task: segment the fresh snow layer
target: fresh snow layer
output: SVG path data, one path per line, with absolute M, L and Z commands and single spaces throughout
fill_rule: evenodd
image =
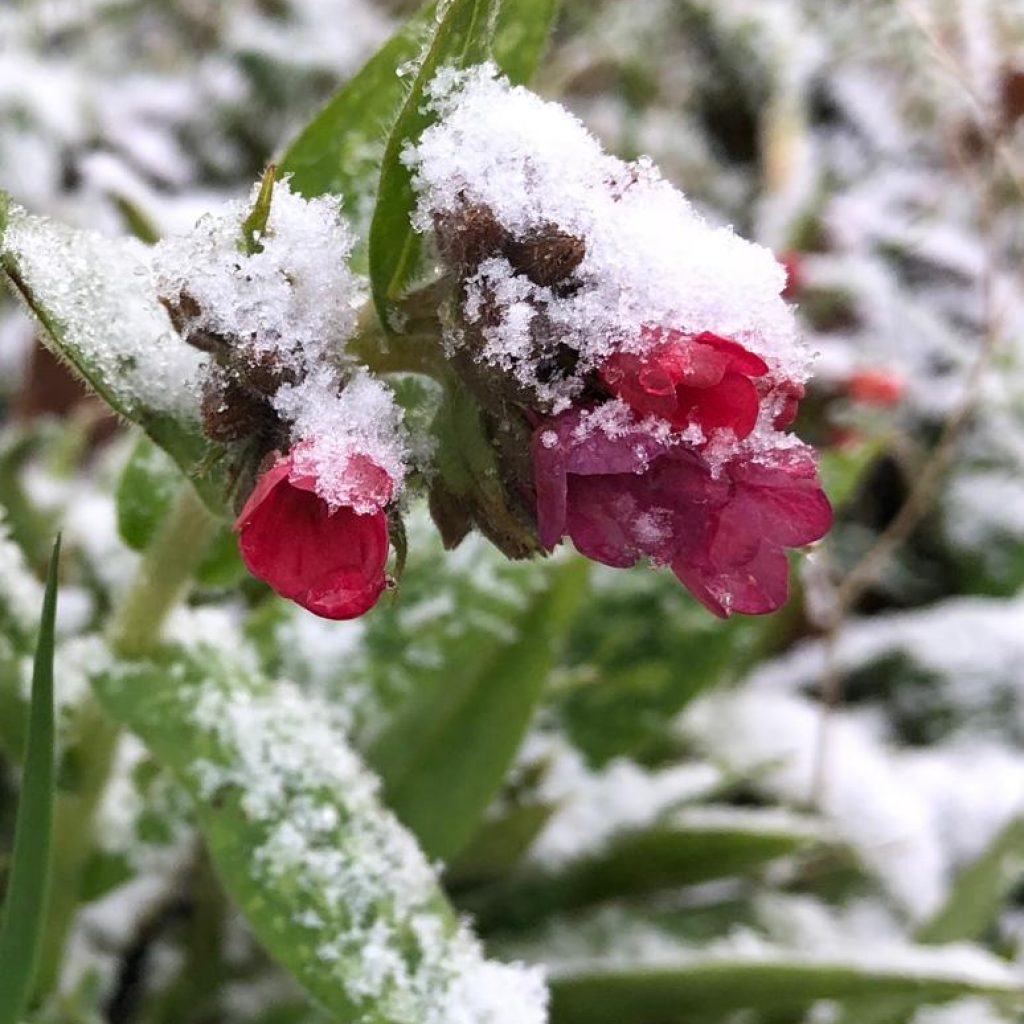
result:
M 259 186 L 254 186 L 247 201 L 235 201 L 201 219 L 191 233 L 163 241 L 155 248 L 154 277 L 157 290 L 166 299 L 183 307 L 189 330 L 205 331 L 226 340 L 253 362 L 265 360 L 290 376 L 272 395 L 272 406 L 290 427 L 292 445 L 302 443 L 300 472 L 314 476 L 317 492 L 331 507 L 348 506 L 361 513 L 377 511 L 377 504 L 363 505 L 351 476 L 346 473 L 349 455 L 365 455 L 387 472 L 396 491 L 404 478 L 406 449 L 401 414 L 389 389 L 366 373 L 355 370 L 345 354 L 345 345 L 356 329 L 358 307 L 365 297 L 363 283 L 347 266 L 354 237 L 341 215 L 339 198 L 328 196 L 307 200 L 292 192 L 286 180 L 274 184 L 268 222 L 254 253 L 241 252 L 243 225 L 258 198 Z
M 259 692 L 238 683 L 238 673 L 248 671 L 245 661 L 220 678 L 214 673 L 188 692 L 186 713 L 204 738 L 208 755 L 190 764 L 191 781 L 207 799 L 227 790 L 238 795 L 239 808 L 257 843 L 247 860 L 255 882 L 271 891 L 282 887 L 311 952 L 357 1005 L 396 1024 L 542 1024 L 546 1017 L 547 990 L 541 970 L 489 961 L 467 927 L 455 919 L 440 897 L 436 876 L 413 837 L 379 801 L 379 780 L 365 768 L 334 723 L 332 709 L 285 682 Z M 178 612 L 172 632 L 195 650 L 197 658 L 224 659 L 203 639 L 212 624 Z
M 430 230 L 439 216 L 457 214 L 468 203 L 487 208 L 509 234 L 519 239 L 554 226 L 584 243 L 585 253 L 568 288 L 545 287 L 516 271 L 505 257 L 486 258 L 465 285 L 461 311 L 466 323 L 483 333 L 482 359 L 513 373 L 557 411 L 568 406 L 582 387 L 582 378 L 617 350 L 642 351 L 651 343 L 643 328 L 670 328 L 693 336 L 706 330 L 734 340 L 765 359 L 774 378 L 800 382 L 807 378 L 809 354 L 797 339 L 793 311 L 780 296 L 786 275 L 770 250 L 744 240 L 727 228 L 713 228 L 645 159 L 630 165 L 603 152 L 595 138 L 568 110 L 501 79 L 491 64 L 463 72 L 441 70 L 428 97 L 439 118 L 404 155 L 420 197 L 414 223 L 422 231 Z M 530 357 L 538 332 L 577 353 L 577 366 L 564 380 L 547 381 Z M 775 409 L 765 408 L 760 427 L 761 443 L 774 435 L 770 425 Z
M 18 206 L 11 206 L 0 246 L 0 251 L 15 264 L 36 305 L 60 335 L 62 346 L 75 353 L 89 375 L 130 414 L 145 409 L 179 418 L 196 420 L 199 406 L 198 382 L 206 357 L 183 343 L 173 330 L 166 312 L 159 304 L 149 282 L 148 249 L 130 239 L 113 239 L 91 232 L 78 232 L 44 218 L 29 215 Z

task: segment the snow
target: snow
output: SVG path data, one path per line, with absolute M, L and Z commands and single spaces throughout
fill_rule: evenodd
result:
M 148 250 L 131 240 L 108 238 L 93 232 L 80 233 L 12 205 L 6 230 L 0 240 L 0 254 L 14 263 L 29 292 L 91 378 L 102 381 L 103 387 L 131 415 L 146 409 L 188 420 L 198 419 L 198 378 L 206 358 L 180 341 L 149 285 Z
M 157 291 L 175 310 L 186 338 L 209 338 L 230 353 L 226 358 L 269 373 L 272 383 L 265 385 L 273 408 L 290 427 L 291 445 L 301 444 L 298 470 L 315 478 L 317 493 L 333 508 L 347 506 L 362 514 L 377 511 L 379 503 L 367 502 L 357 479 L 347 472 L 350 455 L 364 455 L 387 472 L 397 493 L 405 474 L 406 450 L 401 414 L 388 388 L 365 372 L 355 370 L 345 353 L 345 345 L 356 329 L 358 308 L 365 298 L 364 285 L 347 266 L 354 237 L 341 215 L 340 198 L 328 196 L 308 200 L 292 192 L 286 180 L 274 183 L 266 228 L 251 253 L 242 252 L 243 224 L 257 201 L 259 186 L 254 186 L 247 201 L 235 201 L 201 219 L 191 233 L 161 241 L 154 250 L 154 280 Z
M 43 588 L 30 572 L 20 548 L 12 541 L 5 513 L 0 509 L 0 613 L 11 619 L 11 625 L 23 634 L 30 635 L 35 631 L 42 608 Z
M 430 101 L 439 118 L 404 155 L 420 197 L 415 220 L 418 230 L 481 235 L 483 248 L 494 247 L 488 235 L 504 232 L 511 238 L 501 255 L 492 255 L 470 268 L 461 307 L 465 322 L 463 337 L 450 339 L 453 344 L 474 345 L 479 358 L 516 376 L 555 412 L 567 407 L 580 392 L 584 376 L 616 350 L 641 351 L 649 344 L 642 335 L 643 326 L 671 327 L 692 336 L 706 330 L 735 340 L 764 358 L 778 379 L 806 380 L 810 354 L 797 340 L 792 310 L 780 297 L 785 274 L 769 250 L 742 239 L 729 229 L 711 227 L 647 159 L 628 164 L 603 152 L 598 142 L 567 109 L 505 82 L 490 64 L 464 73 L 442 70 L 430 88 Z M 561 347 L 576 354 L 575 367 L 546 381 L 542 363 Z M 543 260 L 563 260 L 568 272 L 549 273 Z M 766 418 L 760 432 L 772 435 Z M 500 227 L 484 227 L 490 216 Z
M 262 694 L 208 680 L 199 686 L 189 714 L 213 746 L 211 756 L 191 765 L 191 777 L 206 799 L 228 787 L 238 792 L 241 812 L 260 837 L 249 862 L 258 882 L 271 891 L 286 881 L 296 922 L 308 935 L 310 948 L 357 1004 L 373 1001 L 374 1012 L 399 1024 L 538 1024 L 545 1019 L 546 991 L 540 971 L 486 961 L 475 938 L 439 907 L 435 875 L 412 837 L 377 800 L 378 784 L 332 725 L 332 711 L 283 684 Z
M 888 744 L 878 715 L 851 712 L 833 712 L 827 727 L 822 783 L 817 803 L 836 833 L 849 844 L 895 899 L 915 920 L 923 920 L 939 909 L 956 872 L 981 854 L 1003 826 L 1024 809 L 1024 765 L 1013 751 L 993 741 L 973 740 L 930 748 L 899 748 Z M 792 805 L 804 806 L 815 792 L 822 725 L 821 705 L 781 688 L 748 684 L 742 691 L 709 696 L 684 713 L 678 727 L 724 770 L 749 775 L 759 789 Z
M 620 908 L 609 908 L 594 915 L 583 924 L 555 924 L 545 934 L 544 947 L 550 957 L 552 981 L 593 973 L 612 974 L 636 969 L 685 971 L 717 966 L 780 966 L 838 968 L 885 976 L 912 976 L 923 983 L 929 980 L 955 982 L 1017 992 L 1021 977 L 1014 967 L 977 947 L 960 944 L 932 948 L 912 945 L 870 907 L 857 923 L 857 912 L 840 918 L 818 901 L 796 898 L 758 909 L 758 928 L 736 925 L 727 936 L 699 946 L 682 942 L 671 933 Z M 509 949 L 528 957 L 533 946 L 509 943 Z M 866 928 L 864 935 L 856 936 L 857 928 Z M 772 934 L 781 929 L 786 935 Z
M 600 849 L 620 832 L 649 826 L 669 811 L 706 796 L 722 783 L 722 775 L 708 763 L 685 764 L 651 772 L 626 759 L 616 759 L 597 773 L 588 769 L 579 753 L 559 737 L 536 734 L 528 742 L 520 755 L 520 762 L 540 761 L 546 769 L 537 797 L 558 808 L 529 851 L 530 860 L 546 867 L 555 867 Z

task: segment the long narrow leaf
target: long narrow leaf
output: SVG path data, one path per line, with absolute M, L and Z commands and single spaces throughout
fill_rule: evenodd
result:
M 22 788 L 17 817 L 11 866 L 0 929 L 0 1024 L 18 1024 L 29 998 L 34 979 L 45 917 L 50 869 L 55 779 L 53 670 L 54 632 L 60 542 L 58 537 L 51 557 L 35 658 Z
M 610 841 L 607 847 L 556 869 L 523 871 L 469 894 L 464 902 L 484 931 L 533 924 L 553 913 L 575 909 L 603 901 L 676 888 L 753 872 L 770 862 L 825 839 L 824 833 L 809 821 L 756 810 L 727 808 L 682 815 L 642 830 L 624 832 Z
M 574 971 L 552 977 L 552 1024 L 681 1024 L 751 1007 L 764 1011 L 775 1010 L 799 1011 L 820 1000 L 847 1000 L 867 996 L 878 999 L 911 997 L 916 1007 L 971 995 L 1012 996 L 1020 994 L 1011 971 L 996 973 L 995 960 L 984 973 L 974 974 L 969 965 L 959 969 L 939 956 L 932 965 L 921 955 L 903 965 L 879 959 L 877 963 L 814 960 L 781 953 L 763 960 L 738 952 L 733 958 L 723 953 L 710 957 L 697 954 L 676 964 L 644 968 L 613 967 Z
M 409 141 L 419 137 L 432 122 L 433 114 L 425 105 L 426 88 L 441 66 L 465 68 L 489 58 L 495 17 L 500 0 L 451 0 L 438 21 L 434 34 L 419 66 L 418 72 L 388 140 L 383 159 L 376 206 L 370 230 L 370 275 L 374 301 L 382 324 L 391 330 L 389 308 L 415 276 L 421 242 L 409 221 L 415 201 L 411 171 L 401 157 Z
M 579 560 L 560 567 L 549 590 L 536 596 L 510 624 L 515 632 L 508 642 L 493 644 L 476 665 L 459 665 L 443 689 L 429 692 L 405 710 L 367 755 L 371 764 L 382 776 L 389 805 L 415 834 L 430 857 L 449 859 L 462 850 L 480 827 L 486 809 L 497 794 L 521 743 L 553 665 L 555 641 L 567 620 L 574 612 L 585 588 L 585 566 Z
M 343 196 L 346 209 L 356 222 L 367 221 L 379 178 L 379 169 L 387 133 L 410 87 L 410 78 L 401 71 L 418 56 L 436 22 L 436 4 L 431 3 L 411 17 L 381 49 L 331 99 L 319 114 L 305 127 L 286 152 L 280 163 L 281 175 L 291 175 L 292 188 L 308 198 L 332 192 Z

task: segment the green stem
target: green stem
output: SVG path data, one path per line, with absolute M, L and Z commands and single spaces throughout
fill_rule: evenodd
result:
M 412 372 L 443 380 L 449 371 L 442 343 L 442 327 L 438 314 L 438 307 L 444 301 L 449 285 L 443 279 L 408 295 L 399 305 L 398 312 L 405 317 L 405 328 L 403 334 L 389 334 L 382 329 L 373 303 L 367 303 L 360 312 L 356 335 L 348 345 L 348 351 L 375 373 Z
M 213 535 L 215 521 L 190 484 L 185 484 L 160 531 L 146 552 L 135 579 L 115 613 L 108 631 L 108 640 L 114 655 L 127 659 L 143 657 L 157 646 L 167 616 L 183 597 Z
M 73 787 L 59 794 L 55 811 L 55 847 L 49 915 L 43 941 L 36 991 L 40 995 L 52 992 L 59 978 L 67 939 L 79 902 L 84 873 L 93 851 L 96 812 L 105 791 L 116 756 L 120 729 L 103 711 L 95 697 L 89 695 L 77 713 L 75 745 L 68 755 Z M 184 595 L 217 525 L 190 485 L 186 483 L 154 542 L 145 553 L 134 582 L 123 597 L 108 629 L 108 642 L 115 657 L 129 659 L 145 657 L 158 646 L 166 617 Z

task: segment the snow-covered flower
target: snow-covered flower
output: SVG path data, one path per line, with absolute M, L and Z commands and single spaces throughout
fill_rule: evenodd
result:
M 454 280 L 455 322 L 447 340 L 451 352 L 486 369 L 459 372 L 485 409 L 492 437 L 520 436 L 504 422 L 518 416 L 532 436 L 533 480 L 525 482 L 517 452 L 504 457 L 512 491 L 535 491 L 537 536 L 548 550 L 568 536 L 582 554 L 612 567 L 628 567 L 645 557 L 668 567 L 717 615 L 773 612 L 788 596 L 787 549 L 818 540 L 831 525 L 832 511 L 819 483 L 813 451 L 783 431 L 793 420 L 807 380 L 810 354 L 797 335 L 793 310 L 783 297 L 788 272 L 771 251 L 709 224 L 646 160 L 627 164 L 609 155 L 569 112 L 503 80 L 490 65 L 467 72 L 440 74 L 431 94 L 439 119 L 407 155 L 420 195 L 416 224 L 435 236 L 438 254 Z
M 352 454 L 335 473 L 357 497 L 352 503 L 333 507 L 317 493 L 316 463 L 306 458 L 310 444 L 299 444 L 264 472 L 235 523 L 241 553 L 249 570 L 280 594 L 319 616 L 331 619 L 352 619 L 371 609 L 385 588 L 389 538 L 386 508 L 392 497 L 394 485 L 389 473 L 364 454 Z

